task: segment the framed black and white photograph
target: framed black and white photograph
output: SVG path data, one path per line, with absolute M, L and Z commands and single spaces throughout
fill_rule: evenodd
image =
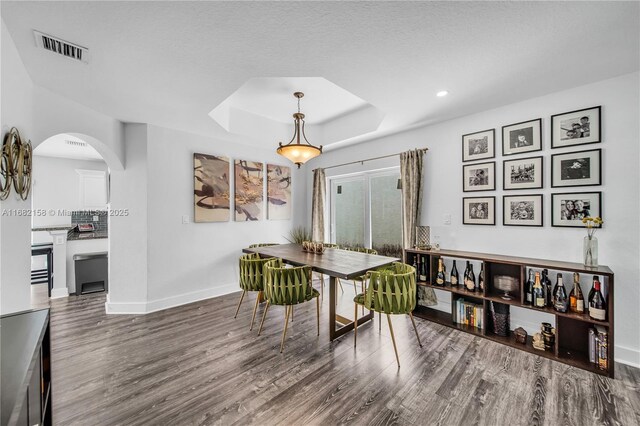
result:
M 601 106 L 552 115 L 551 120 L 551 148 L 557 148 L 601 142 Z
M 495 156 L 495 129 L 490 129 L 470 134 L 462 135 L 462 161 L 466 162 L 494 158 Z
M 505 160 L 503 163 L 503 189 L 507 190 L 530 189 L 538 189 L 543 188 L 543 156 L 531 157 L 513 160 Z
M 552 155 L 552 169 L 551 171 L 552 187 L 596 186 L 601 184 L 601 149 L 591 150 Z
M 508 226 L 532 226 L 539 227 L 543 226 L 543 195 L 538 194 L 534 195 L 503 196 L 503 225 Z
M 542 150 L 542 139 L 541 134 L 542 118 L 513 124 L 502 127 L 502 139 L 503 149 L 502 147 L 503 156 L 512 155 Z
M 467 165 L 463 166 L 463 192 L 483 191 L 496 190 L 495 179 L 495 162 L 485 162 L 487 163 L 482 163 Z
M 588 216 L 593 217 L 602 217 L 601 192 L 582 192 L 580 193 L 556 193 L 552 194 L 552 226 L 557 227 L 573 227 L 584 228 L 582 221 L 583 218 Z
M 495 196 L 489 197 L 467 197 L 463 198 L 463 224 L 474 225 L 495 225 Z

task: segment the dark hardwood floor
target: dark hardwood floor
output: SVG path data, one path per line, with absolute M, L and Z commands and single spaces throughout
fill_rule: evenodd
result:
M 315 336 L 315 302 L 296 307 L 293 322 L 289 327 L 284 355 L 278 352 L 284 317 L 284 308 L 271 307 L 262 335 L 248 329 L 255 295 L 245 300 L 237 319 L 233 319 L 238 293 L 141 316 L 104 314 L 105 295 L 91 295 L 51 301 L 51 321 L 54 424 L 63 425 L 219 425 L 386 424 L 445 425 L 640 425 L 640 370 L 617 364 L 615 381 L 416 318 L 424 349 L 418 346 L 408 317 L 393 317 L 402 367 L 397 368 L 386 321 L 378 331 L 378 317 L 358 329 L 358 346 L 354 350 L 352 333 L 330 344 L 327 330 L 328 296 L 321 308 L 321 335 Z M 353 316 L 353 287 L 345 281 L 339 312 Z

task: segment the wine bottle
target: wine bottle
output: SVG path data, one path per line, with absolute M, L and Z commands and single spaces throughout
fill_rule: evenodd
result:
M 429 278 L 429 274 L 428 264 L 425 260 L 422 265 L 423 275 L 426 278 L 423 280 L 427 281 Z
M 419 281 L 418 265 L 417 262 L 417 255 L 416 255 L 413 260 L 413 266 L 415 271 L 416 281 Z
M 480 292 L 484 292 L 484 263 L 485 262 L 481 263 L 481 268 L 478 279 L 478 284 L 477 291 Z
M 578 273 L 573 273 L 574 281 L 574 286 L 571 292 L 569 297 L 570 303 L 570 311 L 578 313 L 584 313 L 585 308 L 584 297 L 580 285 L 580 278 Z
M 442 258 L 440 258 L 438 262 L 438 271 L 436 277 L 436 285 L 440 286 L 444 286 L 445 284 L 445 278 L 443 262 Z
M 467 277 L 466 288 L 469 291 L 475 291 L 476 287 L 475 273 L 474 273 L 472 264 L 470 264 L 469 267 L 469 272 Z
M 530 305 L 534 304 L 533 303 L 533 284 L 534 286 L 533 277 L 533 270 L 529 269 L 529 276 L 527 281 L 525 285 L 525 304 Z
M 540 278 L 540 273 L 536 271 L 535 276 L 535 281 L 533 287 L 533 293 L 532 297 L 533 299 L 533 303 L 535 307 L 541 308 L 545 307 L 546 302 L 545 299 L 545 293 L 542 286 Z
M 468 260 L 466 263 L 466 268 L 464 274 L 463 281 L 462 285 L 464 286 L 462 287 L 466 287 L 467 282 L 468 278 L 470 263 Z
M 589 305 L 594 295 L 595 291 L 595 282 L 600 280 L 598 278 L 598 277 L 594 275 L 593 278 L 593 282 L 592 287 L 588 295 L 587 301 L 587 305 Z M 602 294 L 602 289 L 601 292 Z
M 544 269 L 542 273 L 542 282 L 543 288 L 545 295 L 545 306 L 549 306 L 549 307 L 553 306 L 552 289 L 552 285 L 550 280 L 548 276 L 548 270 Z
M 453 264 L 450 277 L 450 282 L 452 286 L 458 286 L 459 284 L 459 276 L 456 264 L 456 260 L 453 260 Z
M 564 313 L 567 312 L 568 307 L 568 303 L 567 294 L 563 282 L 562 274 L 558 273 L 557 276 L 557 280 L 556 285 L 554 291 L 554 307 L 556 311 Z
M 419 268 L 418 266 L 419 274 L 419 281 L 424 282 L 428 281 L 425 273 L 425 265 L 426 263 L 424 255 L 422 258 L 422 262 L 419 263 Z
M 594 319 L 602 321 L 606 321 L 606 305 L 604 297 L 601 292 L 600 287 L 600 283 L 596 277 L 593 284 L 593 295 L 589 302 L 589 316 Z

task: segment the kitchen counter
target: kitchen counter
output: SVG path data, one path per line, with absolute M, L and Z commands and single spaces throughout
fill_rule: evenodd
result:
M 82 240 L 99 239 L 104 239 L 108 238 L 108 231 L 97 231 L 95 232 L 85 232 L 81 233 L 77 232 L 72 232 L 68 234 L 67 240 L 70 241 Z
M 62 231 L 66 230 L 68 231 L 74 228 L 77 225 L 73 225 L 70 224 L 66 225 L 52 225 L 32 228 L 32 231 L 36 232 L 37 231 Z

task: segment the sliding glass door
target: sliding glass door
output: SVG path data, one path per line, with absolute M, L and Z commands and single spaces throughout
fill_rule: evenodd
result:
M 365 246 L 367 243 L 365 236 L 365 179 L 361 176 L 331 180 L 331 207 L 332 211 L 331 232 L 331 242 L 335 243 L 343 247 L 348 247 Z
M 356 246 L 374 248 L 381 254 L 396 256 L 401 256 L 402 250 L 401 209 L 401 192 L 398 188 L 399 172 L 398 168 L 383 170 L 330 178 L 331 242 L 336 243 L 343 247 L 352 247 Z

